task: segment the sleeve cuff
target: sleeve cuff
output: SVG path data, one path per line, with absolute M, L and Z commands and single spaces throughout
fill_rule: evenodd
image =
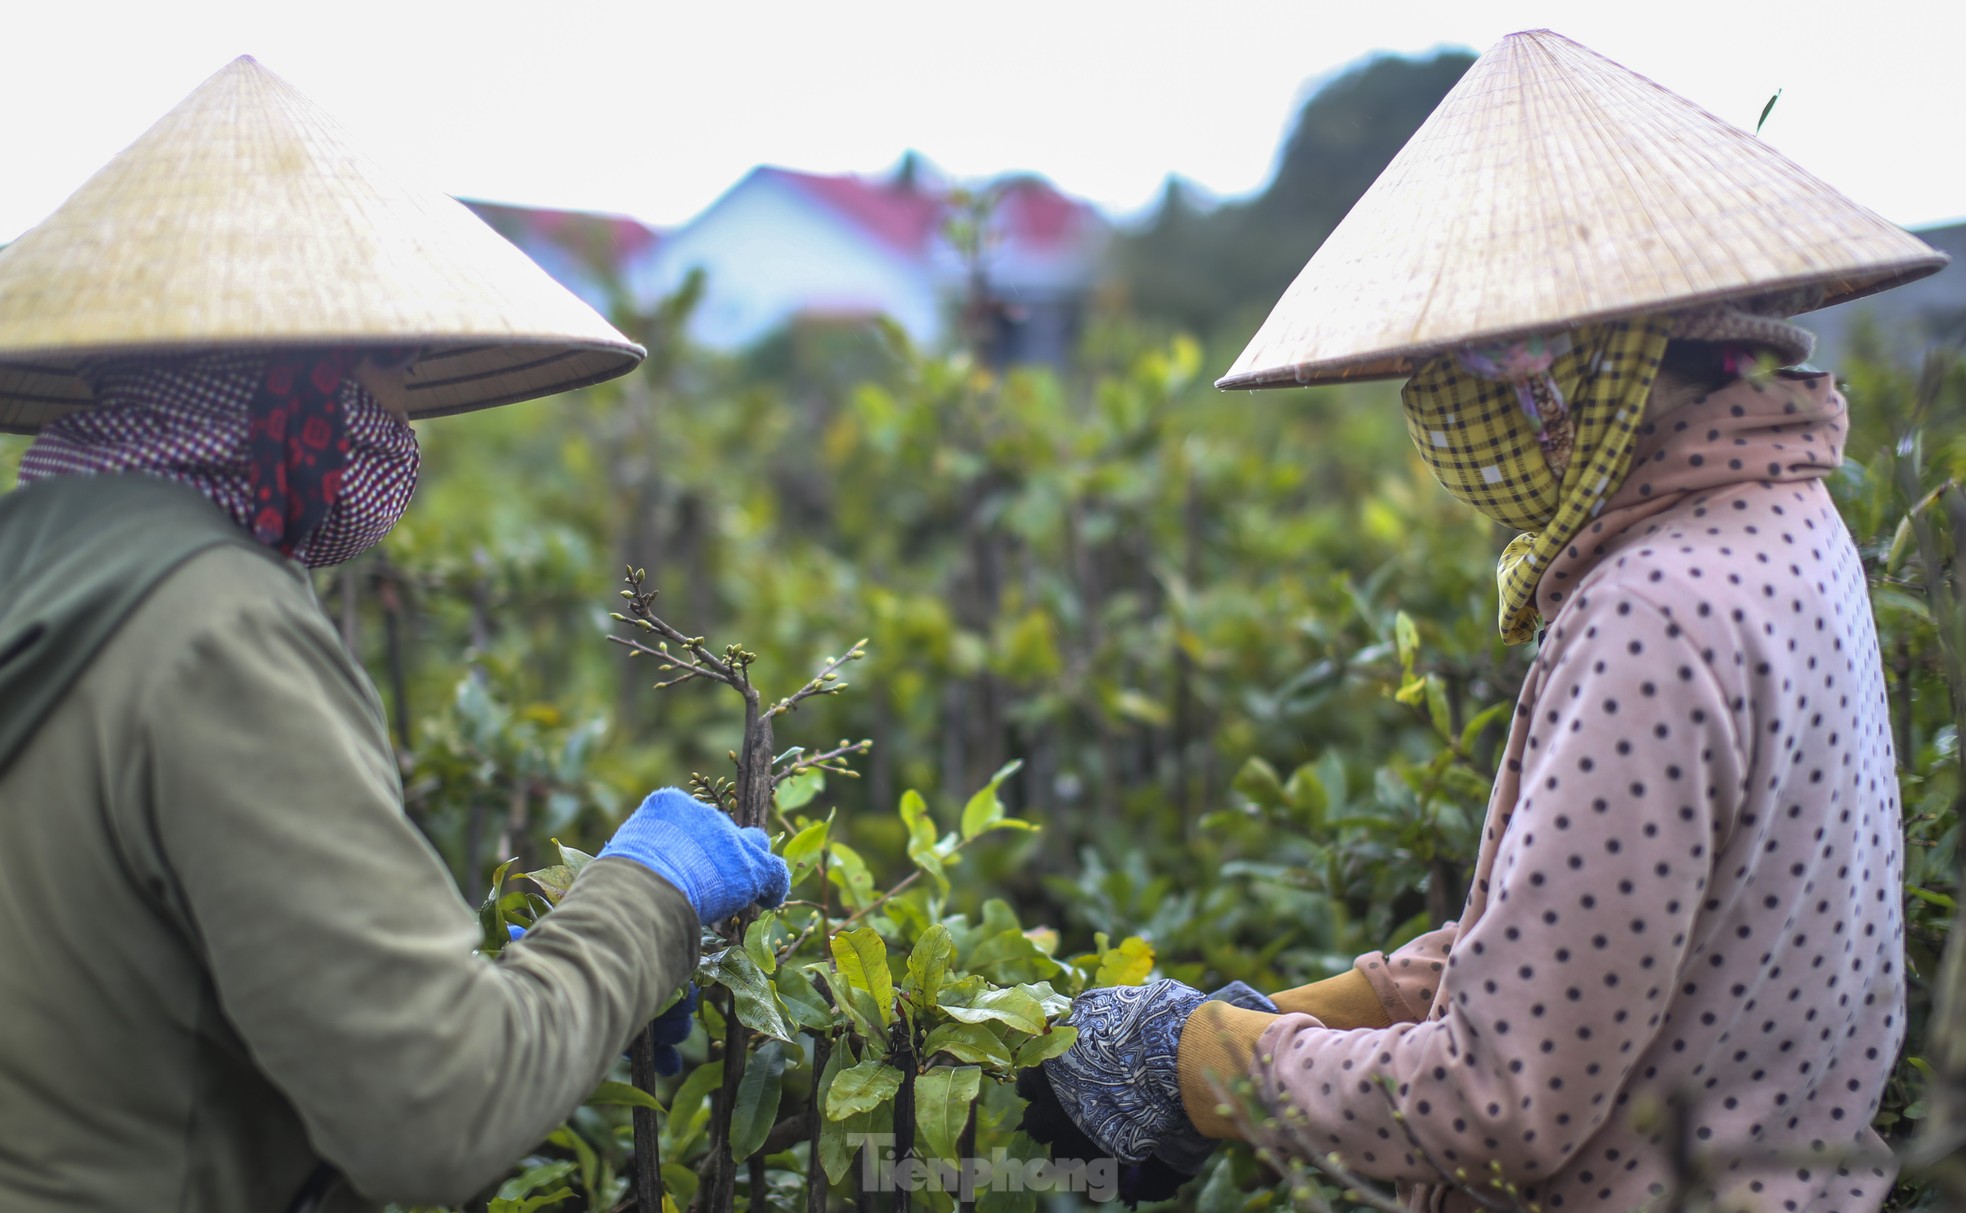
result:
M 1271 998 L 1281 1013 L 1300 1012 L 1316 1017 L 1328 1028 L 1343 1030 L 1359 1028 L 1383 1028 L 1391 1026 L 1392 1019 L 1380 994 L 1365 974 L 1356 967 L 1334 977 L 1274 994 Z
M 1381 952 L 1371 952 L 1358 957 L 1352 972 L 1367 984 L 1386 1019 L 1385 1023 L 1370 1026 L 1388 1026 L 1393 1023 L 1416 1023 L 1425 1020 L 1430 1009 L 1430 1003 L 1416 1004 L 1394 975 L 1386 955 Z
M 1214 1088 L 1247 1076 L 1259 1038 L 1280 1016 L 1239 1008 L 1220 1001 L 1202 1003 L 1184 1024 L 1177 1052 L 1177 1067 L 1184 1110 L 1202 1135 L 1216 1139 L 1239 1139 L 1242 1135 Z

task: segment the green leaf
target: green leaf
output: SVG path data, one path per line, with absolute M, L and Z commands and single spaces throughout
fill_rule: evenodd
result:
M 868 926 L 838 932 L 832 937 L 830 945 L 836 967 L 852 987 L 865 991 L 871 995 L 879 1011 L 881 1025 L 885 1027 L 893 1022 L 895 995 L 891 973 L 888 967 L 886 945 L 878 933 Z
M 941 1010 L 951 1018 L 966 1023 L 1000 1022 L 1029 1035 L 1042 1035 L 1046 1027 L 1043 1005 L 1028 992 L 1018 989 L 988 989 L 972 995 L 964 995 L 962 1005 L 955 1005 L 946 993 Z
M 845 1141 L 849 1125 L 846 1120 L 833 1120 L 823 1116 L 818 1147 L 821 1163 L 830 1182 L 838 1183 L 845 1175 L 852 1158 Z M 831 1091 L 841 1071 L 845 1069 L 851 1054 L 845 1039 L 833 1041 L 825 1066 L 818 1079 L 818 1089 L 822 1094 Z
M 775 801 L 780 810 L 787 813 L 802 808 L 811 802 L 825 787 L 824 770 L 810 768 L 778 784 L 774 792 Z
M 899 800 L 898 814 L 912 839 L 924 841 L 932 846 L 938 834 L 924 799 L 918 791 L 909 788 Z
M 1450 708 L 1447 699 L 1444 679 L 1435 673 L 1427 673 L 1425 681 L 1426 704 L 1431 724 L 1442 738 L 1454 738 Z
M 487 1213 L 534 1213 L 538 1210 L 549 1208 L 573 1197 L 574 1193 L 571 1188 L 563 1186 L 551 1192 L 515 1200 L 498 1197 L 487 1204 Z
M 1099 967 L 1093 978 L 1094 986 L 1130 986 L 1142 984 L 1151 973 L 1155 959 L 1154 949 L 1143 938 L 1129 935 L 1117 948 L 1109 949 L 1102 954 Z
M 989 936 L 974 945 L 963 961 L 963 967 L 1004 984 L 1036 978 L 1055 976 L 1063 972 L 1063 967 L 1023 930 L 1012 928 Z
M 751 1156 L 763 1143 L 777 1119 L 786 1060 L 783 1044 L 775 1040 L 767 1040 L 756 1049 L 747 1060 L 734 1100 L 729 1139 L 732 1158 L 740 1162 Z
M 664 1213 L 671 1213 L 672 1209 L 677 1213 L 690 1206 L 701 1183 L 694 1169 L 675 1163 L 664 1163 L 661 1168 L 661 1176 L 665 1189 L 665 1200 Z
M 828 1030 L 833 1026 L 835 1017 L 832 1007 L 826 1003 L 803 970 L 787 967 L 776 975 L 775 982 L 776 990 L 787 1012 L 788 1018 L 801 1027 L 823 1031 Z
M 1335 750 L 1328 750 L 1317 764 L 1320 782 L 1329 801 L 1327 812 L 1342 810 L 1348 799 L 1348 788 L 1343 760 Z
M 911 861 L 931 878 L 942 894 L 946 896 L 949 884 L 937 845 L 937 830 L 924 800 L 917 791 L 910 789 L 900 799 L 899 814 L 908 832 L 907 853 Z
M 966 841 L 999 825 L 1004 819 L 1004 809 L 998 795 L 999 787 L 1006 778 L 1021 767 L 1021 760 L 1013 760 L 998 770 L 986 785 L 970 798 L 962 812 L 960 820 L 961 838 Z
M 1320 829 L 1329 805 L 1329 798 L 1316 769 L 1310 764 L 1299 765 L 1283 788 L 1285 798 L 1307 828 L 1314 831 Z
M 771 931 L 777 920 L 776 911 L 763 911 L 746 929 L 744 940 L 744 950 L 751 960 L 764 975 L 773 974 L 777 968 L 776 955 L 771 943 Z
M 1763 126 L 1772 112 L 1782 93 L 1782 89 L 1778 88 L 1765 105 L 1758 119 L 1754 134 L 1758 137 Z
M 655 1095 L 627 1083 L 607 1081 L 601 1083 L 584 1103 L 589 1106 L 619 1106 L 642 1107 L 666 1114 L 666 1109 Z
M 1242 1213 L 1245 1202 L 1245 1195 L 1235 1181 L 1231 1158 L 1222 1155 L 1202 1186 L 1197 1198 L 1196 1213 Z
M 1032 1038 L 1019 1047 L 1014 1060 L 1015 1069 L 1024 1069 L 1061 1055 L 1069 1049 L 1076 1039 L 1077 1029 L 1068 1025 L 1052 1026 L 1044 1035 Z
M 1289 801 L 1277 772 L 1267 761 L 1257 756 L 1251 756 L 1245 762 L 1232 781 L 1232 789 L 1260 808 L 1270 809 L 1285 807 Z
M 562 1181 L 576 1170 L 576 1162 L 570 1158 L 533 1164 L 501 1184 L 490 1207 L 495 1209 L 502 1205 L 515 1209 L 520 1208 L 519 1202 L 549 1185 Z M 556 1193 L 549 1194 L 550 1198 L 556 1201 L 570 1194 L 563 1184 Z
M 497 867 L 492 876 L 486 900 L 495 901 L 500 897 L 503 885 L 508 873 L 516 861 L 515 858 L 506 860 Z
M 603 1164 L 596 1150 L 567 1122 L 548 1135 L 548 1142 L 571 1151 L 577 1160 L 580 1183 L 591 1192 L 595 1186 L 603 1168 Z
M 1506 701 L 1492 705 L 1473 716 L 1462 729 L 1460 740 L 1460 748 L 1464 754 L 1470 754 L 1486 729 L 1494 722 L 1512 709 L 1512 705 Z
M 539 886 L 548 900 L 556 905 L 570 890 L 576 873 L 569 865 L 557 864 L 536 871 L 520 874 L 524 878 L 530 880 Z
M 723 1062 L 718 1058 L 690 1071 L 671 1098 L 669 1113 L 663 1124 L 662 1146 L 665 1157 L 679 1157 L 707 1125 L 709 1109 L 707 1101 L 711 1092 L 721 1087 Z
M 1403 610 L 1395 615 L 1394 628 L 1397 653 L 1404 681 L 1410 681 L 1414 679 L 1414 666 L 1418 653 L 1419 641 L 1416 627 L 1410 616 Z
M 797 832 L 784 844 L 782 856 L 791 871 L 791 880 L 795 885 L 815 868 L 825 850 L 832 818 L 830 814 L 826 820 L 812 823 Z
M 874 882 L 866 863 L 853 848 L 841 841 L 829 841 L 826 848 L 832 859 L 828 872 L 829 879 L 839 887 L 848 904 L 854 909 L 865 909 L 874 899 Z
M 955 949 L 951 933 L 945 925 L 937 922 L 915 944 L 907 959 L 904 987 L 916 1004 L 918 1011 L 936 1006 L 939 993 L 946 980 Z
M 1047 1017 L 1055 1017 L 1063 1014 L 1070 1009 L 1072 1002 L 1070 997 L 1055 990 L 1047 980 L 1034 983 L 1020 984 L 1018 988 L 1031 995 L 1038 1001 Z
M 896 895 L 891 895 L 882 907 L 882 911 L 903 938 L 920 938 L 936 921 L 928 912 L 926 904 L 930 896 L 929 890 L 919 888 Z
M 1144 692 L 1131 688 L 1119 690 L 1110 696 L 1108 707 L 1121 719 L 1154 728 L 1166 727 L 1170 723 L 1171 714 L 1166 705 Z
M 980 1088 L 981 1072 L 976 1066 L 950 1067 L 935 1066 L 916 1078 L 914 1094 L 917 1127 L 931 1156 L 953 1160 L 956 1156 L 959 1138 L 967 1122 L 971 1104 L 977 1097 Z
M 1888 608 L 1904 611 L 1921 624 L 1930 624 L 1932 620 L 1931 607 L 1925 599 L 1901 589 L 1889 586 L 1880 586 L 1872 590 L 1873 605 L 1878 615 L 1885 615 Z
M 807 966 L 807 972 L 816 972 L 825 983 L 833 996 L 834 1005 L 844 1013 L 856 1034 L 871 1043 L 885 1048 L 886 1032 L 878 1007 L 870 993 L 856 987 L 841 974 L 824 964 Z
M 839 1072 L 825 1091 L 825 1114 L 828 1119 L 839 1120 L 858 1113 L 871 1110 L 878 1105 L 892 1100 L 901 1085 L 903 1073 L 881 1059 L 869 1059 Z
M 942 1025 L 930 1033 L 922 1048 L 923 1059 L 931 1058 L 939 1052 L 945 1052 L 961 1061 L 976 1063 L 998 1071 L 1008 1071 L 1012 1066 L 1012 1056 L 1006 1046 L 986 1024 L 957 1022 Z
M 1938 907 L 1949 912 L 1955 911 L 1957 907 L 1955 899 L 1947 895 L 1912 885 L 1908 883 L 1903 887 L 1907 894 L 1921 901 Z
M 483 954 L 496 956 L 511 939 L 505 927 L 504 903 L 501 892 L 506 875 L 515 861 L 509 859 L 495 868 L 487 896 L 480 908 L 481 942 L 480 949 Z
M 711 958 L 699 971 L 699 976 L 730 989 L 737 1018 L 747 1026 L 766 1035 L 790 1043 L 792 1034 L 780 1011 L 770 983 L 743 947 L 728 947 Z

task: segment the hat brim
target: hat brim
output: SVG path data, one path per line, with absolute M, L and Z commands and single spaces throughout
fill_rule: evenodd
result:
M 562 339 L 507 339 L 496 345 L 432 345 L 420 355 L 405 378 L 411 421 L 450 416 L 583 388 L 626 374 L 642 361 L 646 354 L 639 345 L 604 343 L 576 344 Z M 374 338 L 293 342 L 235 342 L 199 346 L 107 345 L 47 357 L 11 356 L 0 360 L 0 433 L 30 434 L 61 415 L 97 406 L 92 390 L 79 368 L 91 360 L 124 357 L 169 359 L 219 350 L 299 350 L 391 345 L 423 345 L 415 336 L 380 341 Z
M 1451 348 L 1434 341 L 1357 356 L 1311 361 L 1292 366 L 1268 367 L 1223 376 L 1214 383 L 1219 390 L 1237 390 L 1313 386 L 1410 377 L 1423 365 Z M 1930 256 L 1909 258 L 1895 266 L 1867 266 L 1865 280 L 1825 296 L 1811 311 L 1856 300 L 1929 276 L 1950 264 L 1948 255 L 1935 251 Z M 1642 314 L 1653 309 L 1641 304 L 1577 315 L 1557 324 L 1538 324 L 1472 332 L 1455 345 L 1497 344 Z M 1738 290 L 1676 296 L 1656 301 L 1655 309 L 1676 311 L 1722 303 L 1741 301 L 1795 289 L 1824 286 L 1821 276 L 1812 274 Z
M 411 417 L 438 417 L 567 391 L 631 371 L 647 353 L 457 201 L 434 189 L 404 182 L 360 152 L 328 114 L 251 58 L 240 58 L 213 76 L 81 186 L 49 217 L 0 252 L 0 431 L 31 432 L 62 414 L 94 404 L 88 383 L 77 373 L 91 358 L 174 357 L 215 350 L 296 350 L 361 347 L 421 349 L 407 377 Z
M 1304 385 L 1408 375 L 1420 361 L 1459 346 L 1555 332 L 1592 322 L 1748 300 L 1807 288 L 1820 306 L 1854 299 L 1933 273 L 1947 257 L 1810 174 L 1766 143 L 1637 74 L 1555 33 L 1538 30 L 1509 35 L 1476 61 L 1316 251 L 1218 385 L 1230 389 Z

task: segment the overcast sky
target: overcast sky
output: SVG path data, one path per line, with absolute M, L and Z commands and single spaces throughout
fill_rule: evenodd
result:
M 1912 226 L 1966 217 L 1966 6 L 1958 0 L 1823 2 L 1521 0 L 1126 3 L 1015 0 L 872 2 L 508 0 L 340 0 L 330 5 L 245 0 L 97 3 L 86 0 L 9 0 L 0 7 L 0 37 L 10 50 L 0 89 L 0 242 L 16 237 L 231 56 L 249 52 L 329 109 L 377 159 L 457 196 L 629 213 L 661 227 L 684 222 L 758 162 L 816 171 L 881 172 L 909 147 L 958 177 L 1035 170 L 1123 218 L 1150 204 L 1170 171 L 1225 197 L 1261 188 L 1297 104 L 1317 80 L 1374 51 L 1422 52 L 1444 44 L 1483 49 L 1510 31 L 1548 25 L 1750 129 L 1769 95 L 1785 90 L 1763 136 L 1812 171 L 1893 220 Z

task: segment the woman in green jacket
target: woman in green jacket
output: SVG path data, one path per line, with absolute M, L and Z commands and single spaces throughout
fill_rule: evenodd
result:
M 631 370 L 643 354 L 449 199 L 402 190 L 347 147 L 327 117 L 249 59 L 221 71 L 0 258 L 0 427 L 40 433 L 21 463 L 21 487 L 0 500 L 0 917 L 0 1206 L 12 1211 L 345 1209 L 464 1200 L 560 1123 L 694 967 L 700 925 L 784 896 L 787 874 L 762 837 L 674 789 L 651 794 L 548 918 L 495 960 L 474 953 L 479 927 L 438 856 L 408 821 L 379 697 L 314 600 L 305 569 L 346 561 L 383 538 L 408 503 L 418 465 L 409 419 L 542 395 Z

